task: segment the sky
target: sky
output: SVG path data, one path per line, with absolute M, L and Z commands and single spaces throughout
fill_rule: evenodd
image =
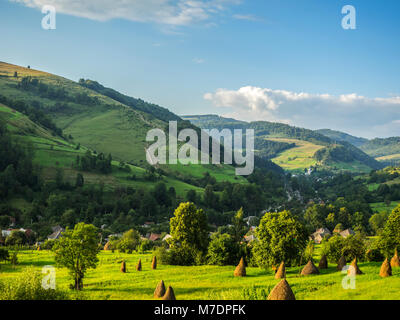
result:
M 95 80 L 128 95 L 161 105 L 180 115 L 217 114 L 247 121 L 275 121 L 312 129 L 329 128 L 368 138 L 400 136 L 400 2 L 396 0 L 206 0 L 0 0 L 0 61 L 26 66 L 60 75 L 76 81 L 82 78 Z M 43 5 L 52 5 L 56 10 L 56 30 L 42 29 Z M 356 29 L 343 29 L 342 24 L 344 5 L 352 5 L 355 9 Z

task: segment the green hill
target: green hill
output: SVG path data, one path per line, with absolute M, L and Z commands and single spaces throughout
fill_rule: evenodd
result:
M 0 104 L 0 122 L 6 124 L 7 128 L 21 143 L 30 144 L 34 153 L 34 162 L 42 167 L 42 177 L 46 180 L 51 181 L 55 180 L 57 168 L 62 168 L 64 172 L 65 181 L 74 184 L 77 173 L 82 173 L 86 184 L 98 185 L 103 182 L 107 190 L 112 190 L 118 187 L 141 187 L 150 188 L 154 182 L 147 182 L 144 178 L 146 174 L 146 170 L 136 166 L 125 164 L 130 170 L 120 170 L 118 161 L 112 161 L 113 170 L 110 175 L 103 174 L 95 172 L 83 172 L 71 166 L 76 160 L 77 156 L 84 156 L 90 150 L 82 145 L 78 149 L 76 144 L 72 141 L 68 141 L 61 137 L 53 135 L 51 132 L 30 120 L 27 116 L 3 104 Z M 178 195 L 183 195 L 189 190 L 195 190 L 202 193 L 202 188 L 197 187 L 167 176 L 162 176 L 161 180 L 169 187 L 174 187 Z M 130 179 L 134 174 L 135 180 Z M 224 172 L 229 175 L 230 172 Z
M 350 143 L 356 147 L 360 147 L 369 141 L 369 140 L 364 138 L 352 136 L 352 135 L 342 132 L 334 130 L 328 129 L 321 129 L 315 131 L 317 132 L 325 136 L 326 136 L 335 141 L 344 141 Z
M 360 149 L 374 157 L 384 157 L 399 154 L 400 152 L 400 137 L 391 137 L 389 138 L 377 138 L 369 141 L 363 145 L 362 145 Z
M 249 123 L 233 119 L 229 119 L 213 115 L 197 116 L 192 115 L 188 116 L 181 116 L 182 119 L 188 120 L 202 128 L 215 128 L 221 130 L 224 128 L 235 129 L 255 129 L 255 143 L 256 155 L 270 159 L 275 163 L 284 168 L 291 171 L 301 171 L 312 166 L 317 166 L 332 170 L 343 170 L 357 172 L 367 172 L 373 169 L 381 169 L 383 165 L 353 145 L 345 141 L 336 141 L 318 132 L 312 130 L 291 126 L 286 124 L 261 121 L 251 122 Z
M 148 131 L 155 128 L 166 130 L 170 120 L 178 120 L 178 127 L 185 127 L 189 126 L 199 131 L 199 129 L 162 107 L 123 95 L 114 90 L 104 87 L 95 81 L 83 80 L 76 82 L 48 73 L 0 62 L 0 96 L 17 104 L 26 104 L 28 109 L 39 112 L 43 115 L 35 118 L 40 119 L 46 115 L 56 127 L 61 128 L 65 137 L 72 137 L 73 141 L 94 151 L 112 155 L 115 160 L 126 162 L 136 167 L 147 168 L 145 149 L 148 145 L 145 138 Z M 217 181 L 237 181 L 245 184 L 245 179 L 241 177 L 236 177 L 234 167 L 230 166 L 223 166 L 223 170 L 214 166 L 207 166 L 199 165 L 193 176 L 190 169 L 185 172 L 186 176 L 196 177 L 200 174 L 209 173 L 216 176 Z M 180 169 L 170 166 L 164 166 L 162 170 L 172 174 Z M 64 162 L 71 160 L 67 158 Z
M 381 138 L 377 138 L 370 140 L 363 138 L 356 137 L 342 132 L 328 129 L 322 129 L 320 130 L 316 130 L 316 132 L 320 133 L 336 141 L 343 141 L 351 144 L 357 147 L 365 153 L 374 158 L 385 165 L 392 165 L 400 161 L 400 137 Z

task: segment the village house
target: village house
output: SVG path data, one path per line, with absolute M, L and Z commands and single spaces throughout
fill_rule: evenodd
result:
M 356 233 L 351 229 L 347 229 L 345 230 L 340 232 L 339 234 L 341 237 L 346 238 L 351 235 L 353 235 Z
M 59 226 L 52 227 L 52 229 L 53 233 L 48 236 L 48 240 L 55 240 L 59 239 L 62 235 L 62 234 L 65 230 L 65 229 L 58 225 Z
M 316 232 L 313 233 L 310 238 L 317 244 L 320 244 L 324 238 L 328 238 L 332 236 L 331 232 L 326 228 L 319 228 L 321 229 L 317 229 Z
M 148 238 L 150 241 L 156 241 L 161 239 L 161 234 L 159 234 L 151 233 Z
M 173 237 L 169 234 L 168 234 L 166 235 L 165 235 L 163 239 L 162 240 L 162 241 L 166 241 L 171 238 Z

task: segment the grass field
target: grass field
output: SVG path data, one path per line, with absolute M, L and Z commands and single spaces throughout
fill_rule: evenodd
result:
M 400 201 L 392 201 L 388 207 L 384 202 L 376 203 L 371 203 L 370 205 L 372 210 L 378 212 L 383 212 L 385 211 L 392 212 L 392 210 L 396 208 L 400 203 Z
M 89 270 L 84 280 L 83 295 L 85 299 L 99 299 L 148 300 L 153 299 L 153 293 L 158 281 L 163 280 L 167 286 L 173 286 L 177 300 L 198 300 L 263 299 L 279 281 L 274 279 L 272 271 L 267 271 L 256 268 L 247 268 L 247 278 L 237 278 L 233 277 L 234 266 L 207 266 L 185 267 L 159 265 L 157 270 L 150 269 L 152 254 L 122 254 L 102 251 L 99 255 L 100 262 L 96 270 Z M 380 263 L 359 263 L 359 267 L 365 274 L 356 277 L 356 290 L 345 290 L 342 286 L 344 275 L 336 271 L 336 266 L 331 264 L 327 270 L 322 270 L 320 275 L 304 277 L 299 275 L 301 268 L 287 268 L 287 279 L 295 295 L 298 300 L 343 300 L 364 299 L 369 300 L 392 299 L 400 299 L 400 269 L 393 269 L 393 277 L 383 279 L 379 277 Z M 0 279 L 10 279 L 17 276 L 25 268 L 31 266 L 40 271 L 44 265 L 54 265 L 53 253 L 46 251 L 24 251 L 19 253 L 18 257 L 20 264 L 14 268 L 10 265 L 1 264 Z M 56 269 L 56 279 L 58 288 L 67 290 L 70 280 L 66 269 Z M 124 274 L 119 271 L 122 259 L 126 260 L 128 273 Z M 143 271 L 139 272 L 134 269 L 140 257 L 142 261 Z M 316 263 L 319 255 L 317 249 L 315 259 Z
M 297 147 L 290 149 L 286 150 L 277 157 L 271 159 L 272 161 L 283 168 L 283 169 L 292 171 L 297 170 L 303 170 L 317 164 L 317 161 L 313 157 L 316 152 L 325 147 L 323 146 L 314 144 L 310 142 L 295 139 L 279 138 L 268 137 L 267 140 L 289 143 L 295 143 Z

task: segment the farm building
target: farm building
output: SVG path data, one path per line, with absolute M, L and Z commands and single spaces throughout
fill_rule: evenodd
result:
M 327 228 L 321 228 L 315 231 L 311 236 L 311 238 L 315 243 L 320 244 L 325 237 L 331 237 L 332 234 L 331 233 Z

